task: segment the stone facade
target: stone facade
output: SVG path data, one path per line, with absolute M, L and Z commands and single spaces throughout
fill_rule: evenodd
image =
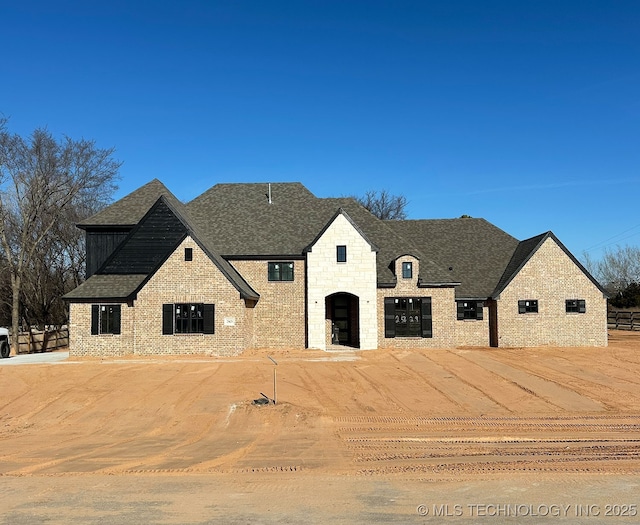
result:
M 359 309 L 359 345 L 361 349 L 376 349 L 378 325 L 376 301 L 376 253 L 370 244 L 343 214 L 338 214 L 307 254 L 307 304 L 308 326 L 308 348 L 326 349 L 328 339 L 327 330 L 331 328 L 326 319 L 326 297 L 339 293 L 350 294 L 358 298 Z M 346 262 L 337 262 L 337 246 L 347 246 Z
M 503 291 L 497 301 L 497 318 L 499 337 L 498 342 L 500 347 L 526 347 L 543 345 L 562 346 L 607 346 L 606 315 L 606 299 L 590 280 L 552 238 L 548 238 Z M 565 302 L 568 298 L 586 300 L 586 313 L 566 313 Z M 518 308 L 518 300 L 538 300 L 538 312 L 520 314 Z

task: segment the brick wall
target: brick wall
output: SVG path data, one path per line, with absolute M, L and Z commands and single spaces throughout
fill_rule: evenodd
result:
M 252 321 L 254 308 L 247 308 L 238 291 L 226 278 L 192 239 L 187 238 L 141 290 L 132 307 L 121 305 L 121 335 L 90 335 L 91 317 L 91 304 L 71 304 L 70 355 L 117 356 L 131 354 L 153 355 L 171 354 L 236 355 L 244 350 Z M 213 303 L 215 307 L 215 334 L 184 334 L 162 335 L 162 305 L 166 303 Z M 184 261 L 184 250 L 187 246 L 193 249 L 193 261 Z
M 543 345 L 564 346 L 607 346 L 606 315 L 606 300 L 601 292 L 575 264 L 556 243 L 552 238 L 548 238 L 501 294 L 497 302 L 499 346 L 508 347 L 522 347 Z M 586 313 L 565 313 L 565 299 L 584 299 L 586 303 Z M 539 309 L 538 313 L 518 314 L 518 300 L 538 300 Z
M 396 259 L 395 271 L 397 278 L 397 284 L 395 288 L 381 288 L 377 290 L 378 320 L 378 347 L 383 348 L 401 348 L 405 349 L 431 347 L 442 347 L 447 348 L 455 345 L 455 321 L 456 315 L 454 293 L 454 288 L 418 288 L 419 262 L 416 258 L 408 255 Z M 432 322 L 433 338 L 411 337 L 403 337 L 385 338 L 384 309 L 384 297 L 431 297 L 432 305 Z M 412 262 L 413 270 L 413 275 L 411 279 L 402 279 L 402 262 Z
M 247 326 L 247 334 L 251 333 L 249 346 L 258 347 L 305 347 L 305 314 L 304 310 L 305 292 L 304 282 L 305 278 L 305 260 L 290 260 L 294 265 L 294 281 L 268 281 L 268 261 L 230 261 L 236 269 L 259 294 L 260 298 L 253 312 L 253 327 Z
M 92 356 L 113 357 L 120 357 L 134 352 L 133 333 L 134 314 L 133 309 L 124 304 L 121 305 L 121 335 L 91 335 L 91 304 L 79 303 L 70 303 L 69 308 L 69 350 L 71 356 L 80 357 Z
M 456 319 L 455 324 L 455 338 L 456 346 L 489 346 L 490 342 L 489 337 L 489 308 L 483 307 L 483 320 L 457 320 L 457 305 L 454 314 Z

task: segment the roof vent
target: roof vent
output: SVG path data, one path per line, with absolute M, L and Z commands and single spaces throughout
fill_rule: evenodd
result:
M 268 204 L 272 204 L 272 196 L 271 187 L 271 183 L 268 183 L 268 191 L 267 195 L 268 199 Z

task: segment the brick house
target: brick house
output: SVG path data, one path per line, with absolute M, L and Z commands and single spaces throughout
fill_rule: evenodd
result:
M 351 198 L 317 198 L 299 183 L 259 184 L 218 184 L 187 204 L 181 203 L 159 180 L 152 181 L 78 225 L 86 232 L 87 280 L 64 297 L 70 305 L 70 351 L 72 355 L 119 356 L 129 354 L 181 354 L 236 355 L 251 347 L 300 347 L 326 349 L 334 344 L 363 349 L 474 346 L 606 346 L 606 294 L 600 286 L 551 231 L 521 242 L 482 219 L 380 221 Z

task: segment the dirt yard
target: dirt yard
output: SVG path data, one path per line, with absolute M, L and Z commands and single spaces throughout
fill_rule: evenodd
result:
M 123 523 L 133 521 L 156 523 L 324 523 L 385 523 L 397 520 L 409 523 L 471 523 L 480 517 L 483 523 L 521 523 L 525 506 L 508 514 L 480 516 L 482 505 L 499 501 L 547 506 L 546 522 L 584 522 L 584 510 L 595 513 L 590 523 L 637 523 L 640 463 L 640 333 L 611 331 L 609 348 L 453 349 L 406 351 L 319 352 L 304 350 L 253 351 L 238 358 L 135 358 L 111 360 L 67 360 L 51 365 L 0 366 L 0 481 L 5 491 L 0 503 L 0 517 L 7 523 L 70 522 Z M 273 396 L 276 371 L 277 404 L 255 405 L 252 400 Z

